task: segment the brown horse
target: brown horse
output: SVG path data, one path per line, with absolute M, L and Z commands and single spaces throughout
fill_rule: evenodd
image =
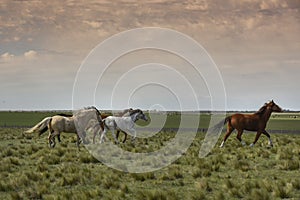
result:
M 269 102 L 264 104 L 258 111 L 253 114 L 236 114 L 229 116 L 225 118 L 224 124 L 228 123 L 227 127 L 227 131 L 225 135 L 224 139 L 219 147 L 223 147 L 225 142 L 230 135 L 233 131 L 235 128 L 238 131 L 237 138 L 242 144 L 242 145 L 246 145 L 245 144 L 241 137 L 243 133 L 244 130 L 251 131 L 256 131 L 257 133 L 254 142 L 249 146 L 253 147 L 259 138 L 261 134 L 263 134 L 267 136 L 269 140 L 269 145 L 273 147 L 273 144 L 270 136 L 265 129 L 272 112 L 282 112 L 282 110 L 273 100 Z

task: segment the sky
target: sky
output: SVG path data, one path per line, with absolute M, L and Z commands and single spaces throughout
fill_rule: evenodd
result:
M 226 110 L 258 110 L 266 101 L 273 100 L 284 109 L 300 110 L 299 76 L 300 72 L 300 1 L 296 0 L 190 0 L 186 1 L 176 0 L 127 0 L 117 1 L 99 0 L 86 1 L 80 0 L 54 1 L 30 0 L 0 0 L 0 110 L 73 110 L 73 87 L 79 70 L 92 50 L 99 44 L 116 34 L 136 28 L 151 27 L 159 27 L 174 30 L 189 36 L 203 46 L 215 63 L 221 75 L 226 95 Z M 175 56 L 157 51 L 144 50 L 135 52 L 135 56 L 129 54 L 127 58 L 121 58 L 114 62 L 105 75 L 108 82 L 99 81 L 95 91 L 95 99 L 91 102 L 84 102 L 85 92 L 79 93 L 76 101 L 80 102 L 82 96 L 82 107 L 85 103 L 94 104 L 100 109 L 118 109 L 130 106 L 145 109 L 156 109 L 177 110 L 183 102 L 187 110 L 212 108 L 208 87 L 204 77 L 193 77 L 189 64 Z M 141 81 L 146 77 L 156 83 L 169 76 L 168 67 L 172 67 L 179 72 L 172 75 L 168 84 L 175 86 L 173 90 L 162 84 L 134 85 L 132 81 Z M 199 79 L 199 87 L 195 89 L 199 107 L 194 107 L 188 90 L 184 84 L 177 84 L 174 80 L 186 81 L 181 75 L 187 76 L 194 86 Z M 123 80 L 122 75 L 138 64 L 143 66 Z M 104 91 L 111 91 L 118 82 L 120 86 L 115 89 L 116 97 L 113 103 L 108 100 L 112 97 Z M 147 65 L 147 63 L 156 61 L 165 65 Z M 182 103 L 177 99 L 183 96 Z M 88 76 L 85 82 L 89 82 Z

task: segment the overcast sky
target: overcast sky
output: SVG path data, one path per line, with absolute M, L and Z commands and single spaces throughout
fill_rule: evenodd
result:
M 224 82 L 226 93 L 228 110 L 256 110 L 267 101 L 272 99 L 285 109 L 300 110 L 300 94 L 299 90 L 300 78 L 300 1 L 296 0 L 232 0 L 228 1 L 218 0 L 159 0 L 149 1 L 125 0 L 121 1 L 97 0 L 92 1 L 74 0 L 65 1 L 55 0 L 51 1 L 33 0 L 0 0 L 0 110 L 29 110 L 72 109 L 72 94 L 74 81 L 79 67 L 91 50 L 106 39 L 113 35 L 133 28 L 152 27 L 159 27 L 172 29 L 183 33 L 193 38 L 205 48 L 215 62 L 218 67 Z M 162 104 L 167 109 L 177 109 L 176 98 L 166 95 L 157 85 L 145 91 L 155 95 L 155 99 L 141 90 L 135 93 L 137 97 L 130 99 L 128 105 L 145 109 L 158 108 L 154 105 Z M 109 103 L 100 102 L 100 96 L 95 105 L 101 109 L 113 109 Z M 207 91 L 203 91 L 205 99 L 200 109 L 210 109 Z M 154 70 L 158 77 L 163 76 L 164 70 Z M 141 99 L 144 95 L 149 101 Z

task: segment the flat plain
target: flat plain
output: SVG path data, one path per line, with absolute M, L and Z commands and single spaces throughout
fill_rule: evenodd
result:
M 240 145 L 237 141 L 234 132 L 223 149 L 218 147 L 224 134 L 221 135 L 217 144 L 212 150 L 207 157 L 199 159 L 198 155 L 205 133 L 198 132 L 193 142 L 187 151 L 180 158 L 170 165 L 157 171 L 145 173 L 133 174 L 115 170 L 106 166 L 91 156 L 83 145 L 79 151 L 75 144 L 75 134 L 62 133 L 62 142 L 52 149 L 48 146 L 46 133 L 39 138 L 36 134 L 26 135 L 21 135 L 25 128 L 0 128 L 0 155 L 1 159 L 0 172 L 0 199 L 7 199 L 300 199 L 300 134 L 293 134 L 271 133 L 275 147 L 270 148 L 266 137 L 262 136 L 254 148 Z M 162 131 L 150 138 L 138 138 L 133 146 L 129 140 L 124 144 L 120 144 L 120 147 L 127 151 L 134 152 L 151 152 L 161 148 L 176 135 L 176 131 Z M 268 127 L 274 130 L 299 130 L 299 114 L 273 115 Z M 53 113 L 45 113 L 37 117 L 35 114 L 27 114 L 28 119 L 26 123 L 22 121 L 22 117 L 17 118 L 15 113 L 13 119 L 20 125 L 26 126 L 35 124 L 45 116 Z M 246 133 L 242 136 L 248 145 L 252 142 L 256 135 L 250 133 Z M 168 126 L 177 123 L 177 116 L 172 114 Z M 3 112 L 1 118 L 5 119 Z

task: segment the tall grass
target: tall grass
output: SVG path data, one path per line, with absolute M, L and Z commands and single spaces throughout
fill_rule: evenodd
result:
M 230 138 L 222 150 L 216 146 L 207 158 L 199 159 L 198 154 L 204 134 L 198 133 L 193 143 L 185 154 L 169 166 L 154 172 L 135 174 L 131 174 L 114 170 L 104 165 L 89 154 L 83 146 L 78 150 L 71 137 L 66 136 L 61 144 L 52 149 L 48 147 L 46 135 L 39 138 L 35 136 L 30 139 L 20 137 L 21 129 L 0 129 L 0 156 L 1 160 L 0 171 L 0 199 L 134 199 L 282 199 L 286 198 L 295 199 L 300 199 L 300 181 L 299 167 L 300 163 L 299 152 L 300 136 L 294 135 L 280 135 L 272 134 L 275 147 L 271 148 L 266 148 L 267 139 L 263 136 L 254 148 L 242 147 L 234 137 Z M 138 138 L 135 145 L 128 142 L 119 146 L 125 150 L 133 152 L 147 152 L 160 149 L 169 139 L 175 136 L 174 132 L 163 132 L 153 137 L 145 139 Z M 245 134 L 242 138 L 246 141 L 253 141 L 254 134 Z M 145 159 L 144 165 L 153 164 Z

